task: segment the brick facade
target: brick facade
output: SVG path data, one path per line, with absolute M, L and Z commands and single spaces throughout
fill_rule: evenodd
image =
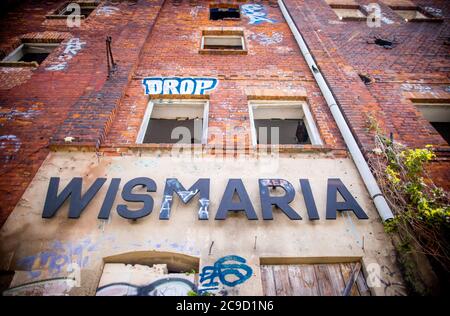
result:
M 63 1 L 24 1 L 11 9 L 0 21 L 0 57 L 4 57 L 25 38 L 61 39 L 62 43 L 37 69 L 0 67 L 0 136 L 4 136 L 0 144 L 0 200 L 0 223 L 4 222 L 52 147 L 65 146 L 64 137 L 73 137 L 70 146 L 116 155 L 134 146 L 148 100 L 143 91 L 141 78 L 153 76 L 202 76 L 219 78 L 219 86 L 210 96 L 209 127 L 229 134 L 227 139 L 250 148 L 250 125 L 248 117 L 248 98 L 307 99 L 325 148 L 337 156 L 342 155 L 345 145 L 316 83 L 275 0 L 263 2 L 272 23 L 251 24 L 245 15 L 240 20 L 209 21 L 208 1 L 186 1 L 141 0 L 102 2 L 79 27 L 69 28 L 59 20 L 45 20 L 45 15 L 62 5 Z M 436 181 L 449 188 L 450 168 L 445 141 L 420 114 L 410 99 L 433 100 L 450 98 L 448 39 L 450 31 L 446 17 L 450 16 L 450 8 L 446 1 L 411 1 L 423 7 L 439 8 L 443 22 L 405 22 L 380 0 L 383 12 L 392 24 L 383 23 L 381 28 L 369 28 L 364 21 L 340 21 L 324 0 L 284 0 L 288 9 L 330 86 L 361 148 L 367 153 L 373 147 L 373 136 L 367 129 L 367 115 L 374 114 L 387 134 L 391 131 L 396 139 L 410 146 L 438 145 L 442 154 L 436 163 Z M 202 30 L 216 30 L 221 28 L 244 31 L 249 53 L 242 55 L 199 55 Z M 105 36 L 112 36 L 114 58 L 118 65 L 117 71 L 107 81 Z M 398 43 L 391 50 L 369 43 L 376 36 L 394 40 Z M 82 47 L 69 57 L 64 51 L 72 38 L 77 38 Z M 368 87 L 360 80 L 358 73 L 369 74 L 374 80 Z M 295 151 L 318 150 L 308 146 L 296 146 Z M 373 1 L 354 1 L 362 6 Z M 247 1 L 230 1 L 236 4 L 252 3 Z M 216 140 L 210 137 L 208 145 L 215 144 Z

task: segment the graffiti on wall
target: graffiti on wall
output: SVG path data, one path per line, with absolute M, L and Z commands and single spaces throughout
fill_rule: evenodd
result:
M 441 17 L 442 15 L 442 10 L 437 8 L 426 6 L 428 7 L 424 7 L 424 10 L 432 15 L 433 15 L 437 17 Z
M 142 83 L 145 89 L 145 94 L 148 95 L 160 95 L 158 94 L 171 95 L 183 94 L 192 95 L 203 95 L 210 91 L 214 90 L 218 84 L 218 79 L 214 78 L 191 78 L 169 77 L 151 77 L 142 79 Z
M 48 250 L 40 252 L 38 254 L 25 257 L 18 261 L 19 270 L 28 271 L 28 277 L 32 280 L 42 276 L 43 272 L 48 273 L 49 276 L 54 277 L 69 271 L 73 265 L 79 266 L 81 268 L 86 267 L 89 262 L 90 253 L 97 251 L 98 243 L 93 243 L 89 237 L 77 243 L 68 242 L 64 243 L 57 241 L 53 242 Z
M 272 23 L 276 23 L 277 21 L 268 17 L 268 14 L 266 9 L 263 5 L 259 4 L 245 4 L 241 6 L 243 14 L 249 19 L 249 24 L 260 24 L 265 22 Z
M 230 255 L 219 259 L 211 266 L 204 266 L 199 276 L 200 277 L 199 282 L 200 284 L 198 292 L 201 294 L 206 292 L 219 290 L 219 286 L 234 287 L 243 283 L 251 277 L 253 272 L 252 268 L 246 264 L 246 260 L 240 256 Z
M 281 43 L 283 39 L 283 34 L 278 32 L 274 32 L 270 35 L 267 35 L 263 33 L 252 34 L 249 38 L 256 41 L 262 45 L 271 45 L 279 43 Z
M 0 151 L 2 154 L 2 161 L 7 162 L 8 162 L 13 159 L 15 155 L 19 150 L 21 146 L 21 142 L 19 138 L 15 135 L 4 135 L 0 136 Z
M 98 288 L 96 296 L 186 296 L 190 292 L 196 289 L 195 285 L 189 280 L 185 278 L 175 277 L 168 275 L 163 278 L 154 281 L 147 285 L 139 286 L 127 283 L 112 283 Z
M 96 10 L 96 15 L 99 16 L 110 16 L 114 14 L 119 12 L 120 10 L 119 8 L 112 6 L 102 6 Z
M 5 296 L 53 296 L 68 295 L 69 291 L 75 286 L 76 282 L 74 279 L 65 277 L 60 277 L 58 278 L 54 278 L 36 281 L 24 284 L 10 288 L 2 293 L 4 297 Z
M 58 71 L 63 70 L 67 67 L 68 61 L 78 54 L 78 52 L 84 47 L 82 46 L 86 44 L 87 43 L 82 41 L 78 38 L 74 37 L 75 38 L 72 38 L 66 43 L 65 48 L 63 52 L 59 57 L 58 55 L 57 61 L 50 64 L 51 65 L 45 68 L 45 69 L 49 71 Z

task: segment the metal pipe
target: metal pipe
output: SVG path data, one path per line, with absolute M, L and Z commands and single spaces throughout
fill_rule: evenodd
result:
M 349 150 L 351 156 L 357 168 L 382 220 L 385 221 L 395 218 L 381 191 L 360 149 L 357 144 L 353 135 L 332 93 L 314 60 L 302 36 L 287 10 L 283 0 L 278 0 L 279 7 L 293 34 L 305 60 L 309 67 L 329 107 L 335 121 L 340 131 Z

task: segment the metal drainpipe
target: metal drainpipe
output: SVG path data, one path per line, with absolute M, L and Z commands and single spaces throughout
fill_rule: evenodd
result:
M 328 105 L 335 121 L 342 135 L 357 168 L 382 220 L 385 221 L 395 218 L 381 191 L 375 179 L 354 138 L 352 133 L 343 116 L 331 91 L 323 77 L 312 56 L 303 38 L 289 14 L 282 0 L 278 0 L 278 3 L 285 19 L 294 35 L 298 45 Z

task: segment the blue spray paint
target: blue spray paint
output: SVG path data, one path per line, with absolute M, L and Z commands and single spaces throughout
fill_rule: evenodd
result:
M 204 266 L 201 273 L 199 274 L 201 287 L 199 290 L 200 293 L 210 290 L 217 290 L 220 284 L 230 287 L 234 287 L 237 285 L 241 284 L 247 280 L 252 276 L 253 271 L 250 266 L 247 265 L 245 259 L 239 256 L 233 255 L 229 255 L 221 258 L 215 262 L 213 266 Z M 234 276 L 235 280 L 227 279 L 227 276 Z M 238 262 L 236 263 L 225 263 L 227 262 Z
M 144 86 L 146 95 L 175 95 L 179 94 L 188 95 L 203 95 L 207 92 L 215 89 L 218 83 L 218 79 L 214 78 L 191 78 L 169 77 L 149 77 L 143 79 L 142 83 Z
M 249 24 L 260 24 L 264 22 L 272 23 L 272 24 L 277 22 L 276 20 L 268 18 L 267 16 L 267 12 L 264 6 L 260 4 L 245 4 L 241 6 L 243 13 L 248 19 L 249 17 Z

